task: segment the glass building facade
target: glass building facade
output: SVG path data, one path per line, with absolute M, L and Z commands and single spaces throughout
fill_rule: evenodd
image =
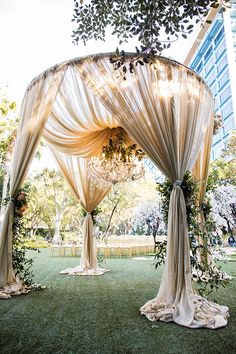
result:
M 212 160 L 219 158 L 224 147 L 231 134 L 232 130 L 236 128 L 236 104 L 234 98 L 236 95 L 236 71 L 232 73 L 232 65 L 228 65 L 234 61 L 236 64 L 236 1 L 231 1 L 231 7 L 230 14 L 227 21 L 230 22 L 226 27 L 226 18 L 223 12 L 218 13 L 197 49 L 189 65 L 191 68 L 202 76 L 211 89 L 215 99 L 215 111 L 222 116 L 223 126 L 217 134 L 213 137 L 212 152 Z M 232 40 L 230 43 L 228 39 L 230 34 Z

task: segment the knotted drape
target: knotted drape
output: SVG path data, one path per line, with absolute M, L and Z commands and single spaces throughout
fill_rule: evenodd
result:
M 35 153 L 47 119 L 58 90 L 62 81 L 66 67 L 59 66 L 57 71 L 40 80 L 33 84 L 25 94 L 21 108 L 19 125 L 18 129 L 10 180 L 10 200 L 7 206 L 4 217 L 0 237 L 0 292 L 10 295 L 11 293 L 15 294 L 20 291 L 24 291 L 21 281 L 16 276 L 12 266 L 12 227 L 15 201 L 14 201 L 23 182 Z
M 75 195 L 80 202 L 83 208 L 87 213 L 87 214 L 84 220 L 83 231 L 83 241 L 80 266 L 72 269 L 67 269 L 61 272 L 62 274 L 97 275 L 103 274 L 106 270 L 98 267 L 97 260 L 96 242 L 94 237 L 93 222 L 91 214 L 92 212 L 101 201 L 111 190 L 111 184 L 101 180 L 95 181 L 90 175 L 88 169 L 88 160 L 74 156 L 70 156 L 59 152 L 51 147 L 51 151 L 56 160 L 57 163 L 60 170 L 64 176 L 68 184 Z
M 174 64 L 164 59 L 160 59 L 153 65 L 137 65 L 133 74 L 128 71 L 124 80 L 114 75 L 112 66 L 105 58 L 94 61 L 86 58 L 81 65 L 77 66 L 78 71 L 85 82 L 104 105 L 117 119 L 127 132 L 140 146 L 149 157 L 173 184 L 169 207 L 168 221 L 167 252 L 165 268 L 159 291 L 155 299 L 147 302 L 141 309 L 141 313 L 145 315 L 151 320 L 173 321 L 181 325 L 192 327 L 204 327 L 213 328 L 225 326 L 228 308 L 214 304 L 196 295 L 192 287 L 186 208 L 184 196 L 181 187 L 181 183 L 185 172 L 192 169 L 203 144 L 206 132 L 213 116 L 213 99 L 209 90 L 201 79 L 185 68 Z

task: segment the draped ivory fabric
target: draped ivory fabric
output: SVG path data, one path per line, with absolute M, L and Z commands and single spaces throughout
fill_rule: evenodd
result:
M 212 138 L 213 134 L 214 120 L 214 114 L 210 121 L 205 137 L 204 143 L 201 148 L 195 163 L 191 171 L 194 178 L 198 183 L 199 187 L 198 196 L 198 204 L 200 205 L 203 203 L 206 192 L 207 181 L 209 173 L 209 169 L 211 152 Z
M 204 143 L 199 153 L 198 157 L 192 170 L 192 174 L 195 180 L 197 181 L 199 190 L 198 191 L 198 198 L 197 202 L 199 207 L 203 203 L 206 192 L 207 182 L 209 171 L 211 148 L 213 132 L 214 122 L 214 117 L 213 117 L 209 126 L 207 130 Z M 212 258 L 207 251 L 207 241 L 200 238 L 199 241 L 203 246 L 205 250 L 203 254 L 199 254 L 199 261 L 210 264 L 212 260 Z M 205 220 L 202 209 L 200 207 L 200 212 L 198 215 L 198 221 L 204 229 Z
M 37 81 L 25 95 L 23 101 L 20 114 L 21 117 L 18 129 L 10 180 L 10 192 L 11 199 L 8 204 L 5 213 L 0 236 L 0 297 L 10 297 L 10 293 L 15 295 L 21 292 L 26 292 L 22 283 L 15 274 L 12 264 L 12 226 L 14 210 L 14 200 L 23 182 L 35 153 L 46 122 L 59 87 L 62 81 L 66 67 L 60 67 L 54 74 L 49 75 L 43 80 Z
M 217 328 L 227 325 L 228 307 L 214 304 L 201 297 L 195 295 L 192 285 L 185 198 L 180 187 L 185 172 L 193 168 L 201 147 L 204 142 L 205 134 L 213 116 L 213 100 L 210 92 L 202 80 L 185 68 L 171 63 L 167 60 L 159 59 L 155 65 L 137 66 L 134 74 L 127 73 L 125 81 L 116 78 L 108 61 L 103 58 L 95 61 L 86 58 L 82 65 L 78 65 L 77 69 L 84 81 L 93 91 L 105 106 L 117 119 L 127 132 L 140 146 L 165 175 L 169 179 L 173 182 L 173 189 L 170 200 L 168 220 L 167 252 L 165 268 L 159 291 L 155 299 L 147 302 L 141 309 L 141 313 L 151 320 L 173 321 L 181 325 L 194 328 L 199 327 Z
M 199 187 L 198 196 L 198 204 L 200 207 L 204 200 L 206 192 L 207 181 L 209 173 L 210 159 L 213 132 L 214 124 L 214 117 L 208 127 L 204 143 L 199 153 L 198 157 L 192 170 L 192 174 L 195 179 L 198 183 Z M 208 251 L 208 247 L 207 240 L 199 239 L 200 244 L 205 248 L 203 254 L 199 254 L 199 261 L 208 264 L 216 274 L 220 275 L 221 279 L 231 279 L 231 276 L 219 269 L 216 264 L 212 256 Z M 201 207 L 198 216 L 198 221 L 202 228 L 205 232 L 205 220 L 204 213 Z
M 103 146 L 107 144 L 109 139 L 116 131 L 116 129 L 119 125 L 117 121 L 104 107 L 84 83 L 76 72 L 73 67 L 69 67 L 67 71 L 64 79 L 57 96 L 43 134 L 48 143 L 61 152 L 77 155 L 81 157 L 92 157 L 100 154 Z M 126 140 L 129 142 L 129 136 Z
M 64 63 L 63 68 L 68 68 L 53 107 L 44 107 L 44 101 L 39 102 L 39 107 L 46 109 L 42 115 L 42 122 L 46 121 L 46 115 L 50 115 L 44 134 L 46 139 L 60 151 L 65 153 L 87 157 L 93 156 L 99 153 L 104 142 L 108 140 L 114 128 L 120 126 L 125 129 L 131 139 L 137 143 L 174 185 L 170 201 L 168 223 L 168 239 L 166 264 L 159 292 L 156 298 L 148 302 L 140 309 L 150 320 L 174 321 L 179 324 L 193 328 L 198 327 L 215 328 L 225 326 L 227 322 L 228 308 L 211 303 L 194 293 L 191 282 L 189 248 L 185 201 L 180 185 L 185 172 L 192 169 L 202 146 L 211 120 L 213 109 L 213 99 L 205 83 L 195 74 L 187 68 L 167 59 L 159 57 L 153 65 L 137 65 L 133 74 L 127 72 L 125 81 L 122 74 L 114 70 L 109 61 L 109 55 L 101 55 Z M 26 96 L 41 96 L 42 100 L 49 100 L 40 90 L 41 85 L 57 72 L 48 71 L 35 81 L 35 86 L 30 87 Z M 32 139 L 36 142 L 44 123 L 37 125 L 32 133 Z M 25 137 L 20 131 L 20 136 L 26 149 Z M 26 152 L 19 153 L 15 151 L 15 160 Z M 28 106 L 28 118 L 33 110 Z M 16 176 L 19 172 L 14 165 Z M 29 151 L 28 156 L 32 156 L 33 152 Z M 19 183 L 23 182 L 23 173 Z M 59 85 L 54 85 L 55 92 Z M 26 162 L 24 172 L 28 167 Z M 10 225 L 8 216 L 6 222 Z M 6 248 L 1 256 L 7 252 Z
M 51 147 L 51 151 L 59 167 L 71 189 L 80 202 L 83 208 L 87 213 L 87 214 L 84 220 L 83 231 L 83 241 L 80 265 L 74 268 L 71 268 L 61 271 L 61 274 L 78 275 L 100 275 L 108 271 L 108 270 L 98 267 L 97 260 L 97 253 L 93 227 L 93 221 L 91 215 L 91 213 L 94 209 L 111 190 L 111 184 L 104 181 L 96 181 L 89 175 L 88 166 L 88 160 L 74 156 L 70 156 L 59 152 Z

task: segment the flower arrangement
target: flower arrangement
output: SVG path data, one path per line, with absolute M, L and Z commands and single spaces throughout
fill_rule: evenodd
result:
M 214 119 L 213 134 L 214 135 L 216 135 L 223 126 L 223 120 L 221 115 L 219 114 L 215 114 Z
M 200 294 L 205 296 L 221 286 L 225 287 L 230 282 L 224 278 L 224 274 L 219 267 L 214 264 L 208 264 L 207 259 L 214 249 L 214 239 L 215 223 L 210 214 L 211 206 L 207 198 L 201 206 L 197 205 L 198 182 L 194 180 L 190 172 L 186 172 L 181 185 L 185 198 L 187 219 L 189 235 L 190 253 L 190 258 L 192 270 L 192 279 L 194 280 L 196 289 Z M 171 192 L 173 188 L 173 184 L 168 180 L 166 180 L 162 183 L 158 183 L 157 188 L 162 197 L 162 214 L 165 222 L 167 225 L 170 198 Z M 156 262 L 155 267 L 157 267 L 164 262 L 166 251 L 166 244 L 159 245 L 156 245 L 156 254 L 155 258 Z M 204 226 L 198 220 L 198 216 L 200 212 L 203 212 L 205 219 Z M 199 241 L 203 239 L 203 244 Z M 200 255 L 202 260 L 198 260 Z
M 28 208 L 27 195 L 25 192 L 21 191 L 17 194 L 15 208 L 14 212 L 18 217 L 22 217 L 24 213 L 27 209 Z
M 25 225 L 25 220 L 24 213 L 28 210 L 28 205 L 27 192 L 23 189 L 18 192 L 18 193 L 14 200 L 15 205 L 14 209 L 13 226 L 13 241 L 12 239 L 13 247 L 13 268 L 19 277 L 26 286 L 31 286 L 33 283 L 33 274 L 32 269 L 33 259 L 27 257 L 26 253 L 28 248 L 25 242 L 25 239 L 27 232 Z
M 128 162 L 131 158 L 135 157 L 140 161 L 145 155 L 143 151 L 139 148 L 138 148 L 137 144 L 134 144 L 127 146 L 125 136 L 126 134 L 123 128 L 119 127 L 121 128 L 117 129 L 116 134 L 109 139 L 109 143 L 105 146 L 103 146 L 102 151 L 102 153 L 106 160 L 112 160 L 115 156 L 119 156 L 120 160 L 123 162 Z

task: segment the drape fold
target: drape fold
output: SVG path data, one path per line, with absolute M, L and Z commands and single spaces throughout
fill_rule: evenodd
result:
M 60 170 L 64 176 L 67 182 L 74 194 L 80 202 L 83 208 L 87 212 L 83 224 L 83 241 L 81 255 L 80 265 L 74 268 L 67 269 L 60 272 L 61 274 L 78 275 L 100 275 L 106 272 L 107 270 L 99 267 L 97 263 L 97 252 L 93 226 L 93 222 L 91 214 L 92 212 L 101 201 L 111 190 L 111 184 L 104 181 L 95 180 L 90 176 L 88 168 L 88 159 L 80 158 L 75 156 L 71 156 L 61 153 L 50 145 L 50 149 L 57 163 Z
M 12 264 L 12 227 L 14 211 L 14 201 L 28 171 L 31 162 L 34 156 L 47 119 L 49 115 L 58 90 L 65 74 L 66 66 L 57 72 L 44 79 L 39 80 L 25 95 L 21 106 L 20 119 L 14 151 L 12 169 L 10 179 L 10 200 L 7 206 L 4 217 L 0 237 L 0 292 L 8 295 L 20 292 L 24 292 L 24 287 L 19 278 L 15 276 Z
M 43 135 L 49 144 L 54 146 L 54 148 L 63 153 L 75 155 L 86 158 L 96 156 L 100 154 L 103 146 L 107 144 L 109 139 L 115 132 L 119 124 L 115 118 L 108 112 L 91 91 L 72 67 L 69 67 L 54 103 L 51 113 L 44 130 Z
M 87 214 L 84 220 L 83 227 L 83 235 L 84 233 L 83 245 L 81 255 L 81 260 L 80 264 L 83 269 L 95 269 L 99 266 L 97 265 L 96 248 L 96 244 L 94 240 L 94 236 L 93 223 L 92 217 L 90 213 L 87 213 Z
M 183 180 L 184 174 L 192 169 L 205 139 L 207 130 L 213 119 L 214 102 L 211 93 L 203 81 L 197 75 L 183 67 L 174 65 L 165 59 L 159 57 L 153 65 L 137 65 L 133 73 L 127 72 L 125 82 L 121 77 L 115 76 L 113 68 L 108 60 L 98 58 L 94 61 L 88 58 L 83 61 L 83 65 L 78 65 L 76 68 L 84 81 L 125 130 L 172 183 Z M 141 313 L 151 320 L 173 321 L 179 324 L 189 327 L 202 327 L 215 328 L 226 325 L 228 313 L 225 307 L 216 306 L 205 299 L 198 297 L 197 302 L 191 280 L 191 273 L 187 222 L 186 217 L 186 206 L 183 194 L 179 186 L 175 183 L 170 199 L 168 221 L 167 248 L 166 264 L 159 291 L 155 299 L 147 302 L 141 309 Z
M 213 134 L 214 118 L 214 114 L 212 111 L 212 116 L 206 132 L 205 138 L 194 165 L 191 172 L 194 178 L 197 182 L 199 187 L 198 196 L 198 204 L 201 205 L 204 199 L 206 193 L 207 181 L 209 173 L 211 150 L 211 149 Z

